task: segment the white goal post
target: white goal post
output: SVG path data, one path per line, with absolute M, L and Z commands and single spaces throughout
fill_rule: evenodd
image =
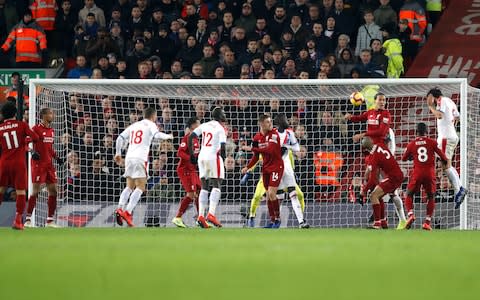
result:
M 125 181 L 120 177 L 123 170 L 112 162 L 115 136 L 132 122 L 138 120 L 141 109 L 147 106 L 155 106 L 158 111 L 158 124 L 161 130 L 175 135 L 174 142 L 152 145 L 148 190 L 143 196 L 134 213 L 134 223 L 138 226 L 173 226 L 170 221 L 176 214 L 179 202 L 184 193 L 176 175 L 176 150 L 185 130 L 186 119 L 194 115 L 205 121 L 209 120 L 209 113 L 214 106 L 223 105 L 227 114 L 229 134 L 227 145 L 226 178 L 222 186 L 222 195 L 218 210 L 218 217 L 225 227 L 244 227 L 259 176 L 258 167 L 246 185 L 239 185 L 241 176 L 239 169 L 244 166 L 250 154 L 241 150 L 241 145 L 248 144 L 258 128 L 257 119 L 260 113 L 286 113 L 301 145 L 301 151 L 295 154 L 297 179 L 305 197 L 305 217 L 315 227 L 366 227 L 371 210 L 370 206 L 354 203 L 363 169 L 363 157 L 359 145 L 351 140 L 352 135 L 365 130 L 365 124 L 353 124 L 342 121 L 345 113 L 362 113 L 366 106 L 354 107 L 348 99 L 353 91 L 362 91 L 367 99 L 373 91 L 383 92 L 387 98 L 387 106 L 392 116 L 392 125 L 396 138 L 395 156 L 399 161 L 405 145 L 414 137 L 416 124 L 421 121 L 428 124 L 430 137 L 436 138 L 435 120 L 429 111 L 425 100 L 428 90 L 438 86 L 446 97 L 450 97 L 457 103 L 461 115 L 459 129 L 460 143 L 452 164 L 460 170 L 461 184 L 470 190 L 460 210 L 455 210 L 450 185 L 439 171 L 437 203 L 433 224 L 435 228 L 476 229 L 480 224 L 480 164 L 477 153 L 480 148 L 480 91 L 469 86 L 466 79 L 437 79 L 245 80 L 120 80 L 30 79 L 29 125 L 39 123 L 39 110 L 44 107 L 51 107 L 55 113 L 54 127 L 56 134 L 55 149 L 67 162 L 57 168 L 59 193 L 58 198 L 57 223 L 63 226 L 88 226 L 101 227 L 116 226 L 112 215 Z M 298 223 L 286 197 L 281 204 L 282 227 L 296 227 Z M 42 227 L 46 218 L 46 192 L 42 191 L 37 202 L 35 224 Z M 256 225 L 261 228 L 267 220 L 266 206 L 261 203 L 256 214 Z M 424 218 L 425 206 L 417 196 L 414 209 L 418 218 Z M 193 226 L 196 210 L 192 206 L 183 217 L 186 224 Z M 390 225 L 395 227 L 397 220 L 393 205 L 388 204 L 387 213 Z M 407 178 L 412 162 L 399 162 Z

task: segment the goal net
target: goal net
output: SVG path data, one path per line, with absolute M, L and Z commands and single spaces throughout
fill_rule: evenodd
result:
M 416 124 L 421 121 L 429 124 L 429 137 L 436 138 L 436 124 L 426 104 L 426 92 L 437 85 L 446 97 L 451 97 L 457 104 L 461 112 L 461 121 L 458 127 L 461 142 L 455 153 L 453 164 L 460 172 L 463 185 L 470 190 L 466 202 L 460 210 L 455 210 L 453 200 L 454 192 L 446 176 L 438 169 L 438 183 L 437 202 L 433 224 L 433 228 L 477 228 L 480 219 L 479 184 L 480 164 L 477 153 L 480 148 L 479 125 L 479 91 L 469 87 L 464 79 L 335 80 L 51 80 L 31 80 L 30 87 L 30 126 L 39 121 L 39 110 L 44 107 L 52 107 L 55 113 L 56 150 L 67 162 L 57 168 L 59 196 L 56 220 L 60 226 L 80 226 L 110 227 L 115 226 L 113 214 L 125 182 L 122 176 L 124 170 L 113 162 L 115 140 L 118 134 L 131 123 L 141 119 L 141 111 L 148 106 L 155 106 L 158 111 L 157 123 L 160 129 L 175 136 L 173 142 L 165 141 L 152 145 L 148 187 L 134 213 L 134 223 L 138 226 L 174 226 L 170 221 L 175 217 L 180 200 L 185 194 L 176 175 L 177 149 L 186 129 L 186 120 L 195 115 L 203 122 L 208 121 L 210 112 L 215 105 L 225 108 L 228 120 L 226 171 L 217 216 L 225 227 L 243 227 L 250 212 L 250 204 L 260 175 L 258 167 L 244 186 L 240 184 L 241 175 L 240 170 L 249 160 L 251 153 L 242 150 L 242 146 L 250 144 L 253 136 L 258 130 L 257 119 L 260 113 L 286 114 L 300 144 L 300 151 L 294 154 L 297 182 L 303 192 L 305 203 L 305 218 L 313 227 L 366 227 L 372 210 L 369 203 L 362 205 L 357 201 L 365 165 L 359 144 L 352 141 L 352 135 L 366 131 L 366 124 L 344 122 L 345 113 L 359 114 L 366 109 L 365 105 L 356 107 L 351 104 L 349 98 L 354 91 L 361 91 L 368 102 L 377 91 L 386 95 L 396 142 L 395 157 L 399 160 L 407 143 L 414 138 Z M 281 206 L 282 227 L 294 227 L 298 224 L 287 196 Z M 46 192 L 42 191 L 38 199 L 35 220 L 37 226 L 42 226 L 46 220 Z M 255 214 L 257 227 L 263 227 L 269 219 L 265 203 L 261 202 Z M 415 197 L 415 213 L 421 219 L 425 214 L 424 194 Z M 196 210 L 191 206 L 182 218 L 187 225 L 194 226 Z M 392 203 L 386 205 L 389 224 L 394 227 L 398 221 Z M 412 162 L 399 162 L 407 180 Z M 399 195 L 404 199 L 405 181 Z

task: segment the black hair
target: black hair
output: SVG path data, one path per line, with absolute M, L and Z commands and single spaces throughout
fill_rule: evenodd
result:
M 198 117 L 194 116 L 194 117 L 189 118 L 186 125 L 188 126 L 186 127 L 190 127 L 189 128 L 198 121 L 199 121 Z
M 17 112 L 17 108 L 15 103 L 10 102 L 6 102 L 2 107 L 1 109 L 1 113 L 4 119 L 10 119 L 16 116 Z
M 426 124 L 422 122 L 421 122 L 417 124 L 417 134 L 421 136 L 425 136 L 427 134 L 428 128 Z
M 443 95 L 441 91 L 438 87 L 436 87 L 431 89 L 430 89 L 428 93 L 427 92 L 427 96 L 431 95 L 435 98 L 439 98 L 439 97 L 443 96 Z
M 385 94 L 381 92 L 377 92 L 379 93 L 376 93 L 374 98 L 376 101 L 377 97 L 381 96 L 385 96 Z

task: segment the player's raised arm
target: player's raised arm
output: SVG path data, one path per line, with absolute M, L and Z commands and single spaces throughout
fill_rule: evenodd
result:
M 346 119 L 344 120 L 348 120 L 352 122 L 364 122 L 368 120 L 368 116 L 367 112 L 363 112 L 362 114 L 358 115 L 353 115 L 349 113 L 345 114 L 344 118 Z
M 37 133 L 35 133 L 25 122 L 25 131 L 27 135 L 31 138 L 31 142 L 35 143 L 39 141 L 39 137 Z
M 195 139 L 199 137 L 202 133 L 203 127 L 202 129 L 202 125 L 200 125 L 194 130 L 193 130 L 189 136 L 188 141 L 188 147 L 190 155 L 190 160 L 192 164 L 196 164 L 197 162 L 197 157 L 195 157 L 194 140 Z
M 413 142 L 410 142 L 407 146 L 402 156 L 402 161 L 407 161 L 412 159 L 413 155 L 412 150 L 411 150 L 413 146 Z

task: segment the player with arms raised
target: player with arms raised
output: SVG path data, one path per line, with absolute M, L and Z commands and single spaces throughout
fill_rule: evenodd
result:
M 263 159 L 262 174 L 262 178 L 264 186 L 267 191 L 267 205 L 271 221 L 270 225 L 266 226 L 269 228 L 279 228 L 281 223 L 280 218 L 280 206 L 277 197 L 277 193 L 284 170 L 284 165 L 282 157 L 281 141 L 279 133 L 273 126 L 272 121 L 269 115 L 265 114 L 260 116 L 259 121 L 260 131 L 254 136 L 251 150 L 255 153 L 246 167 L 242 168 L 242 174 L 244 174 L 258 162 L 261 153 Z
M 24 227 L 22 219 L 26 203 L 27 175 L 27 166 L 25 157 L 27 146 L 27 135 L 34 143 L 39 140 L 38 135 L 30 129 L 28 125 L 24 122 L 15 120 L 17 109 L 14 103 L 8 102 L 3 105 L 1 111 L 4 121 L 0 126 L 0 149 L 1 153 L 0 160 L 0 202 L 4 196 L 3 194 L 7 187 L 14 187 L 16 191 L 16 214 L 14 222 L 12 226 L 13 229 L 23 230 Z M 36 152 L 33 158 L 38 159 L 40 158 Z
M 32 129 L 39 137 L 39 141 L 34 144 L 34 149 L 40 156 L 39 160 L 32 160 L 31 168 L 32 168 L 31 176 L 33 185 L 33 191 L 28 201 L 26 217 L 25 227 L 34 227 L 34 225 L 31 221 L 31 217 L 36 204 L 37 198 L 43 184 L 45 184 L 48 192 L 48 210 L 46 227 L 58 227 L 54 221 L 54 217 L 57 204 L 57 189 L 56 185 L 57 181 L 56 171 L 53 162 L 54 158 L 58 164 L 62 164 L 63 160 L 58 157 L 53 147 L 54 143 L 54 129 L 50 126 L 54 119 L 54 113 L 52 109 L 48 108 L 42 108 L 40 111 L 40 116 L 41 122 L 33 127 Z
M 437 140 L 438 146 L 445 154 L 448 159 L 447 163 L 444 167 L 444 171 L 454 188 L 455 194 L 455 208 L 458 209 L 465 198 L 467 192 L 465 188 L 461 186 L 459 175 L 456 169 L 452 165 L 452 159 L 459 140 L 455 127 L 460 115 L 457 106 L 450 98 L 444 96 L 439 88 L 432 88 L 427 94 L 427 103 L 430 110 L 437 120 Z
M 367 168 L 366 172 L 369 172 L 368 180 L 362 190 L 362 195 L 368 195 L 368 192 L 372 190 L 370 197 L 374 213 L 374 222 L 372 226 L 373 229 L 380 229 L 386 226 L 382 226 L 382 222 L 386 223 L 384 206 L 381 205 L 381 199 L 385 194 L 392 193 L 401 186 L 404 176 L 397 162 L 391 152 L 385 147 L 378 144 L 374 144 L 372 139 L 369 137 L 364 137 L 362 140 L 362 147 L 370 153 L 367 162 Z M 378 177 L 381 170 L 385 177 L 378 183 Z
M 225 112 L 219 107 L 215 107 L 212 112 L 212 120 L 202 124 L 195 129 L 190 135 L 188 139 L 188 146 L 190 155 L 190 159 L 193 164 L 197 164 L 197 158 L 194 145 L 194 140 L 201 136 L 201 147 L 198 156 L 198 165 L 201 184 L 201 190 L 199 196 L 199 212 L 197 220 L 197 225 L 203 228 L 209 228 L 210 226 L 207 221 L 217 227 L 222 227 L 222 225 L 215 216 L 216 211 L 221 195 L 220 189 L 222 181 L 225 177 L 224 160 L 226 156 L 225 144 L 226 142 L 226 130 L 221 122 L 226 122 Z M 205 210 L 208 205 L 208 213 L 205 218 Z
M 126 186 L 120 196 L 118 207 L 115 212 L 117 222 L 121 227 L 123 224 L 124 219 L 129 227 L 134 227 L 132 212 L 139 201 L 147 183 L 148 173 L 148 156 L 153 139 L 173 139 L 173 135 L 160 132 L 155 122 L 157 119 L 157 113 L 155 108 L 149 107 L 143 111 L 143 120 L 134 123 L 125 129 L 118 137 L 116 141 L 116 149 L 115 162 L 119 165 L 125 165 Z M 127 145 L 128 146 L 125 162 L 122 158 L 122 149 Z
M 409 178 L 406 195 L 405 204 L 408 214 L 408 218 L 406 228 L 410 229 L 415 220 L 415 216 L 413 210 L 413 194 L 420 192 L 422 185 L 427 195 L 427 205 L 426 218 L 421 228 L 427 230 L 432 230 L 431 225 L 431 218 L 433 214 L 435 206 L 436 179 L 435 168 L 435 153 L 440 157 L 445 165 L 448 160 L 444 153 L 438 147 L 436 142 L 432 139 L 426 137 L 427 126 L 424 122 L 417 125 L 417 137 L 409 143 L 402 157 L 403 162 L 413 158 L 413 169 Z
M 184 189 L 186 194 L 182 199 L 179 206 L 176 217 L 171 222 L 178 227 L 185 228 L 187 227 L 182 220 L 182 216 L 185 212 L 192 201 L 194 201 L 198 212 L 198 192 L 201 188 L 201 182 L 195 165 L 190 162 L 190 155 L 188 147 L 188 140 L 191 133 L 193 131 L 200 125 L 199 119 L 196 117 L 192 117 L 187 121 L 188 131 L 182 139 L 176 155 L 180 158 L 177 168 L 177 174 Z M 199 152 L 200 146 L 197 138 L 193 140 L 194 154 L 197 156 Z

